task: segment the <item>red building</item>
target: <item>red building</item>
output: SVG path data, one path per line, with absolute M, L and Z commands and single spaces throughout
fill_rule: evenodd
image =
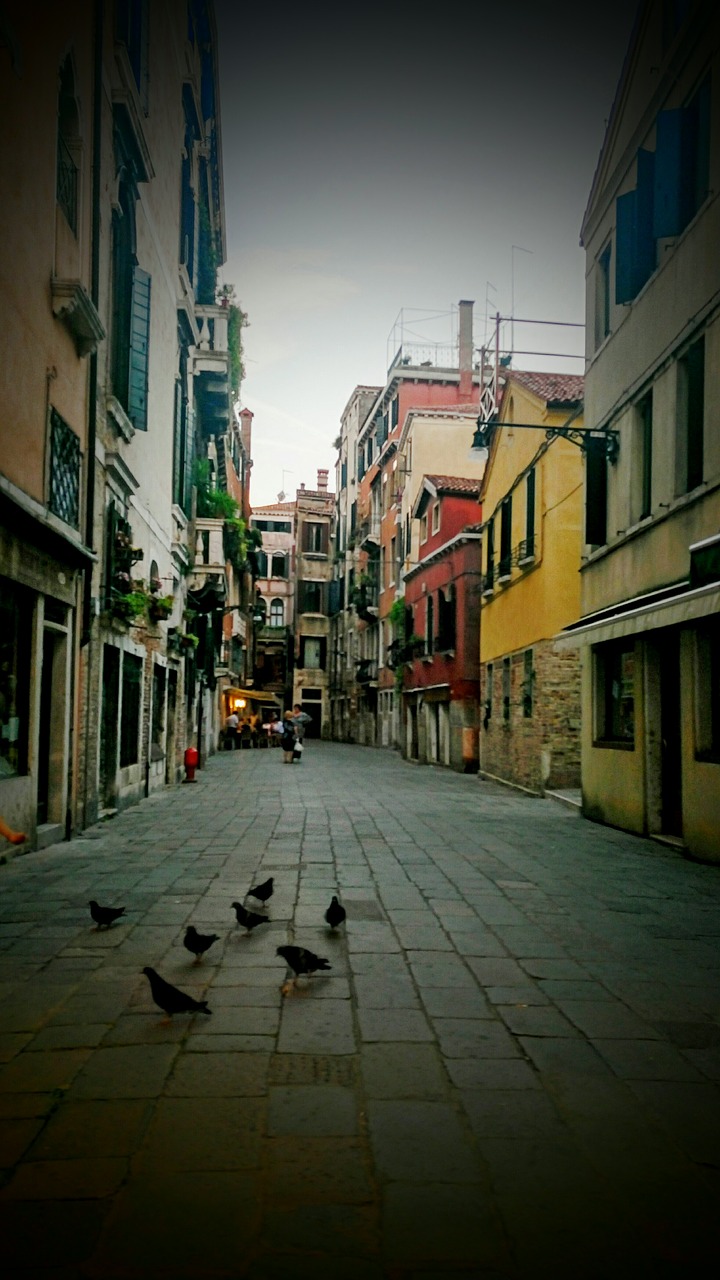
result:
M 480 535 L 479 480 L 426 474 L 411 514 L 419 523 L 419 560 L 405 575 L 405 645 L 396 658 L 403 660 L 403 755 L 425 763 L 443 764 L 458 770 L 477 771 L 478 765 L 480 570 Z

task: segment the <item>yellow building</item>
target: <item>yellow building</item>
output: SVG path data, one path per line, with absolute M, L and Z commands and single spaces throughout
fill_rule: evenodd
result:
M 583 378 L 575 375 L 513 371 L 507 373 L 497 421 L 485 431 L 488 459 L 480 496 L 482 506 L 483 564 L 480 642 L 482 721 L 479 756 L 481 773 L 534 791 L 579 786 L 580 675 L 577 654 L 556 652 L 553 638 L 558 630 L 577 618 L 580 610 L 580 562 L 583 507 L 583 454 L 574 439 L 547 434 L 566 425 L 572 434 L 582 427 Z
M 580 647 L 583 670 L 582 778 L 584 810 L 587 816 L 639 833 L 660 837 L 697 857 L 720 861 L 720 278 L 720 21 L 714 6 L 666 6 L 651 1 L 641 7 L 605 137 L 583 225 L 583 242 L 587 252 L 587 328 L 586 425 L 618 431 L 619 453 L 615 465 L 601 464 L 588 473 L 591 521 L 582 572 L 582 619 L 559 643 Z

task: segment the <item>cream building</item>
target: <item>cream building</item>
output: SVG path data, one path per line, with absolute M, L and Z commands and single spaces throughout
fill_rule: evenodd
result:
M 659 837 L 695 857 L 720 861 L 720 431 L 720 23 L 715 5 L 671 6 L 650 2 L 641 6 L 607 129 L 583 225 L 582 238 L 587 254 L 587 360 L 585 424 L 618 432 L 619 452 L 614 464 L 600 454 L 588 472 L 588 531 L 582 572 L 582 619 L 565 631 L 560 646 L 579 646 L 583 665 L 582 788 L 585 815 L 631 831 Z

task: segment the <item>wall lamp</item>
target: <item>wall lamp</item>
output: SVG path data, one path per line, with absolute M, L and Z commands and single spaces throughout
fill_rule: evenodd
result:
M 586 453 L 590 452 L 594 442 L 604 441 L 605 457 L 610 464 L 616 463 L 619 453 L 619 431 L 610 428 L 588 429 L 574 427 L 570 425 L 582 410 L 580 409 L 571 415 L 565 425 L 543 428 L 542 424 L 533 423 L 504 422 L 500 424 L 494 417 L 487 421 L 478 417 L 471 445 L 471 456 L 478 461 L 487 461 L 489 453 L 489 443 L 493 429 L 500 425 L 512 430 L 517 429 L 545 430 L 546 439 L 550 441 L 557 437 L 568 439 Z

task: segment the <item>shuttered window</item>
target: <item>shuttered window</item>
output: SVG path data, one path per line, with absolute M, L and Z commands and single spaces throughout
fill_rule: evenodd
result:
M 607 540 L 607 465 L 604 439 L 591 437 L 586 440 L 586 517 L 585 540 L 590 545 L 604 545 Z
M 148 426 L 147 403 L 148 395 L 148 371 L 150 312 L 150 296 L 151 276 L 136 264 L 133 274 L 130 327 L 129 379 L 127 413 L 136 430 L 147 430 Z
M 618 198 L 616 204 L 616 268 L 615 285 L 616 303 L 627 304 L 635 298 L 656 267 L 656 246 L 653 223 L 655 154 L 641 148 L 637 156 L 637 184 L 635 190 L 626 193 Z

